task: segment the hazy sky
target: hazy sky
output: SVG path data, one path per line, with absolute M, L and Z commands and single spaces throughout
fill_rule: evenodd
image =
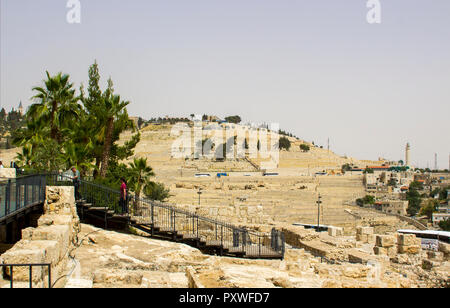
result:
M 22 101 L 25 107 L 31 105 L 32 87 L 41 84 L 47 70 L 52 74 L 62 71 L 69 74 L 77 89 L 82 82 L 87 86 L 89 66 L 97 59 L 103 84 L 111 75 L 117 93 L 130 102 L 129 114 L 148 118 L 168 115 L 185 116 L 194 113 L 223 116 L 238 114 L 247 122 L 278 122 L 281 128 L 309 141 L 325 146 L 329 137 L 333 151 L 363 159 L 376 159 L 380 156 L 395 160 L 403 159 L 406 142 L 411 142 L 412 163 L 434 168 L 434 153 L 438 153 L 439 168 L 447 168 L 450 149 L 450 0 L 381 0 L 382 24 L 369 24 L 366 19 L 367 0 L 81 0 L 81 24 L 69 24 L 66 19 L 68 0 L 0 0 L 1 6 L 1 60 L 0 105 L 8 110 Z

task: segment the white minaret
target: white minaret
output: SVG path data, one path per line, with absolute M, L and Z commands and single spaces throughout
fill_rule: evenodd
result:
M 405 157 L 405 166 L 410 166 L 410 145 L 408 142 L 406 146 Z

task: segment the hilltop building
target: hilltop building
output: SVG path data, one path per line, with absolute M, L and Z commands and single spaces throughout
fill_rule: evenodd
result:
M 21 100 L 18 108 L 18 112 L 21 114 L 19 115 L 24 115 L 24 112 L 22 103 Z

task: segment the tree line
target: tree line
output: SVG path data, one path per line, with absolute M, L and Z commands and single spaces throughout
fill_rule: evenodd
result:
M 89 79 L 86 93 L 82 83 L 77 94 L 68 74 L 59 73 L 53 76 L 46 72 L 46 77 L 42 86 L 34 87 L 33 103 L 25 114 L 24 125 L 12 132 L 12 138 L 13 144 L 22 148 L 22 152 L 17 154 L 17 162 L 22 168 L 35 171 L 60 171 L 67 170 L 74 166 L 79 170 L 82 176 L 91 175 L 95 181 L 117 189 L 122 176 L 128 180 L 130 190 L 139 196 L 143 190 L 150 195 L 154 195 L 153 190 L 162 192 L 157 200 L 168 198 L 168 190 L 164 188 L 162 184 L 152 182 L 150 179 L 154 174 L 146 159 L 140 158 L 127 165 L 120 162 L 128 159 L 134 155 L 134 148 L 140 140 L 140 134 L 133 121 L 130 119 L 126 108 L 131 102 L 122 99 L 120 95 L 115 93 L 113 82 L 109 77 L 106 89 L 102 90 L 99 85 L 100 77 L 97 61 L 89 67 L 88 75 Z M 117 144 L 121 133 L 127 130 L 132 130 L 133 134 L 130 140 L 121 145 Z

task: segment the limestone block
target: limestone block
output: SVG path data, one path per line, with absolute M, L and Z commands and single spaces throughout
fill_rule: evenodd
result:
M 343 228 L 334 227 L 330 227 L 328 230 L 328 235 L 331 236 L 335 237 L 338 236 L 343 236 Z
M 413 246 L 417 244 L 416 236 L 413 234 L 397 234 L 397 241 L 398 245 L 407 246 Z
M 51 263 L 52 265 L 56 265 L 59 261 L 59 244 L 57 241 L 45 240 L 43 241 L 27 241 L 27 243 L 23 245 L 23 249 L 32 250 L 43 250 L 44 252 L 44 263 Z
M 70 244 L 70 237 L 69 226 L 65 225 L 52 225 L 50 226 L 44 226 L 37 228 L 32 231 L 31 239 L 34 241 L 39 240 L 53 240 L 58 242 L 59 246 L 59 260 L 61 260 L 67 252 Z
M 374 250 L 374 254 L 377 255 L 388 255 L 388 251 L 387 248 L 379 247 L 376 246 L 372 249 Z
M 30 227 L 25 229 L 22 229 L 21 233 L 22 235 L 22 240 L 32 240 L 32 236 L 35 229 L 36 228 Z
M 38 264 L 45 263 L 45 249 L 12 249 L 2 254 L 1 258 L 4 264 Z M 29 281 L 29 267 L 13 267 L 13 273 L 14 281 Z M 34 267 L 32 274 L 32 280 L 35 282 L 42 280 L 44 275 L 45 271 L 42 267 Z M 11 276 L 10 268 L 6 268 L 6 274 Z
M 397 255 L 397 247 L 394 246 L 392 247 L 387 248 L 387 254 L 389 257 L 393 257 Z
M 416 245 L 412 246 L 408 246 L 398 245 L 398 253 L 403 254 L 417 254 L 421 251 L 421 247 Z
M 361 234 L 365 234 L 369 235 L 374 234 L 374 228 L 372 227 L 363 227 L 361 231 L 363 233 Z
M 352 249 L 348 251 L 348 256 L 349 262 L 354 263 L 366 264 L 370 261 L 374 260 L 374 259 L 373 255 L 370 255 L 364 252 L 360 251 L 356 249 Z
M 395 245 L 395 239 L 393 236 L 383 235 L 377 235 L 376 237 L 376 241 L 375 245 L 379 247 L 387 248 L 392 247 Z
M 46 214 L 70 214 L 74 217 L 77 216 L 76 212 L 76 208 L 74 196 L 74 186 L 46 186 L 46 202 L 44 206 L 44 210 Z
M 361 242 L 366 243 L 368 242 L 368 235 L 366 234 L 361 234 L 357 235 L 357 236 L 356 240 Z
M 394 257 L 390 259 L 390 261 L 397 264 L 401 264 L 410 265 L 412 264 L 410 258 L 405 254 L 399 254 Z
M 50 215 L 42 215 L 38 220 L 38 226 L 49 226 L 53 224 L 54 222 L 54 221 Z
M 186 275 L 188 279 L 188 287 L 191 288 L 205 288 L 201 282 L 200 281 L 195 270 L 190 266 L 189 265 L 186 269 Z
M 367 235 L 374 234 L 374 228 L 372 227 L 357 227 L 356 232 L 357 230 L 357 236 L 358 234 L 363 235 Z

